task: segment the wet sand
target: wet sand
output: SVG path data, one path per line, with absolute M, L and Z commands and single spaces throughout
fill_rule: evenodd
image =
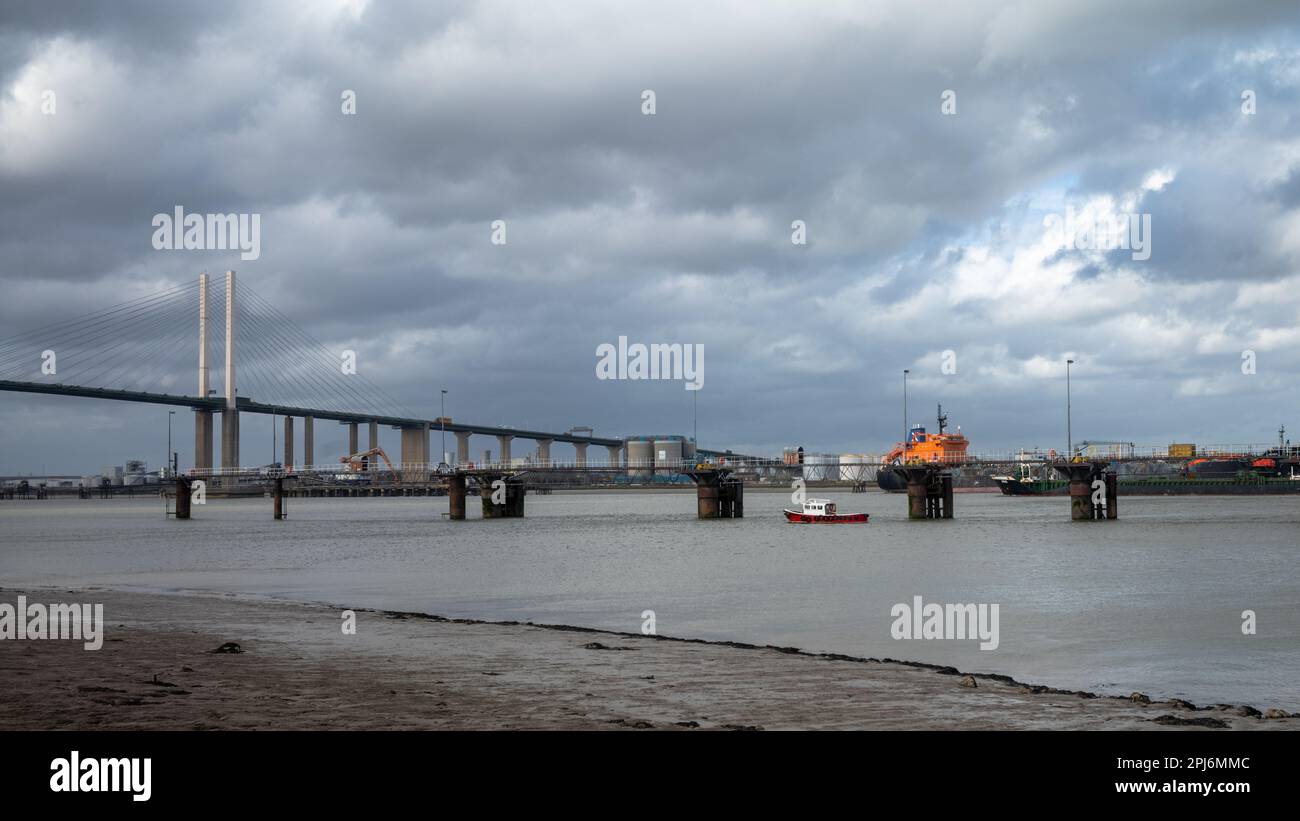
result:
M 1034 687 L 999 676 L 966 676 L 951 668 L 727 643 L 711 643 L 571 628 L 443 619 L 415 614 L 356 611 L 356 635 L 343 635 L 341 609 L 208 595 L 165 595 L 127 592 L 5 589 L 0 600 L 13 603 L 21 592 L 32 601 L 103 602 L 106 640 L 99 651 L 85 651 L 80 641 L 0 641 L 0 729 L 532 729 L 771 729 L 1300 729 L 1300 719 L 1236 705 L 1197 706 Z M 210 652 L 231 641 L 243 652 Z

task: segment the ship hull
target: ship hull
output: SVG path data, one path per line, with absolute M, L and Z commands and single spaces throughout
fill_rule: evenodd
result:
M 845 514 L 813 515 L 805 514 L 801 512 L 784 509 L 783 512 L 788 522 L 795 523 L 842 524 L 868 523 L 870 514 L 864 513 Z
M 1284 479 L 1193 479 L 1181 478 L 1124 480 L 1121 476 L 1117 486 L 1119 496 L 1234 495 L 1291 495 L 1300 494 L 1300 481 Z M 1011 496 L 1062 496 L 1068 494 L 1068 483 L 1063 480 L 1039 480 L 1033 481 L 999 480 L 998 484 L 1003 494 Z

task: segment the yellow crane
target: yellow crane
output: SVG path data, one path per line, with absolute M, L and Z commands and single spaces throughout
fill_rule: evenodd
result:
M 340 463 L 348 465 L 348 469 L 352 472 L 365 472 L 369 470 L 369 458 L 376 456 L 380 457 L 387 466 L 388 470 L 396 475 L 396 472 L 391 462 L 382 448 L 377 447 L 366 451 L 339 458 Z

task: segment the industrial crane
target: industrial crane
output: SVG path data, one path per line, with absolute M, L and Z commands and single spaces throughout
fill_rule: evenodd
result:
M 394 467 L 382 448 L 377 447 L 366 451 L 339 458 L 340 463 L 346 464 L 351 472 L 365 472 L 369 470 L 369 458 L 376 456 L 380 457 L 387 466 L 388 470 L 396 474 Z

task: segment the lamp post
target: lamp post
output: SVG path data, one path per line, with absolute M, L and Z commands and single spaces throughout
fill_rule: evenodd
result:
M 170 466 L 173 460 L 172 453 L 172 417 L 177 413 L 173 410 L 168 410 L 168 440 L 166 464 Z
M 1074 359 L 1067 359 L 1067 457 L 1067 461 L 1073 458 L 1072 437 L 1071 405 L 1070 386 L 1070 365 L 1074 364 Z
M 907 452 L 909 448 L 907 401 L 907 379 L 910 369 L 903 369 L 903 410 L 904 424 L 903 447 L 903 455 L 902 459 L 905 464 L 907 460 Z
M 692 391 L 693 397 L 693 440 L 696 448 L 698 449 L 698 399 L 699 389 Z
M 440 404 L 441 445 L 440 460 L 440 465 L 446 458 L 445 429 L 446 420 L 445 413 L 445 399 L 448 392 L 446 389 L 441 389 Z

